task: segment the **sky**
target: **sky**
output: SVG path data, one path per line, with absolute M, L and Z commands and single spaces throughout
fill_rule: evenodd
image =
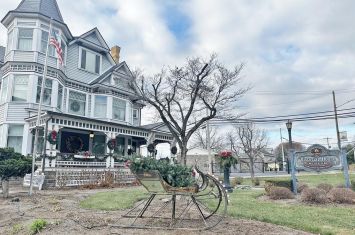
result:
M 245 113 L 247 117 L 258 117 L 288 115 L 333 110 L 332 90 L 334 89 L 339 109 L 355 108 L 355 101 L 341 105 L 355 98 L 355 32 L 354 28 L 355 16 L 355 1 L 351 0 L 336 1 L 332 0 L 270 0 L 266 1 L 250 0 L 183 0 L 179 1 L 149 0 L 99 0 L 57 0 L 63 17 L 73 35 L 80 35 L 93 28 L 97 27 L 110 46 L 119 45 L 121 49 L 121 57 L 131 69 L 141 68 L 147 75 L 157 73 L 164 66 L 181 66 L 188 57 L 202 56 L 206 58 L 212 53 L 217 53 L 220 61 L 231 68 L 241 63 L 246 65 L 242 72 L 243 84 L 251 84 L 253 88 L 237 103 L 237 113 Z M 337 144 L 334 120 L 312 122 L 294 122 L 292 132 L 293 140 L 309 144 L 317 143 L 325 144 L 328 136 L 333 147 Z M 279 124 L 264 124 L 257 127 L 267 130 L 272 148 L 280 142 L 280 127 L 285 138 L 287 134 L 285 123 Z M 354 140 L 355 130 L 355 118 L 339 119 L 340 131 L 347 131 L 349 141 Z M 0 17 L 4 16 L 9 10 L 15 9 L 20 0 L 0 0 Z M 0 29 L 0 45 L 6 45 L 6 31 L 3 25 Z M 144 123 L 150 123 L 150 118 L 147 114 Z

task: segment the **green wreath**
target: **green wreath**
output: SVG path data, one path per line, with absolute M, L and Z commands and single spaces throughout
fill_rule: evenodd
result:
M 54 130 L 52 130 L 47 136 L 47 140 L 50 144 L 54 145 L 57 144 L 57 139 L 58 133 Z

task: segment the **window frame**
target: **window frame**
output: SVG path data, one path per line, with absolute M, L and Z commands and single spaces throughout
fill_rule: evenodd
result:
M 17 50 L 24 51 L 33 51 L 33 46 L 34 32 L 34 28 L 20 27 L 18 28 L 17 37 Z M 27 49 L 20 48 L 20 40 L 23 39 L 27 39 L 28 41 L 29 37 L 25 38 L 20 38 L 20 31 L 22 30 L 32 30 L 31 44 L 31 48 L 27 50 Z
M 97 118 L 107 118 L 108 106 L 108 96 L 100 95 L 95 95 L 94 100 L 94 117 Z M 96 105 L 97 97 L 104 97 L 106 100 L 106 105 L 105 103 L 106 108 L 105 112 L 103 116 L 98 116 L 96 112 Z
M 45 54 L 46 52 L 48 40 L 49 35 L 49 31 L 47 31 L 43 29 L 41 29 L 40 44 L 40 50 L 39 50 L 40 52 Z M 54 45 L 49 44 L 48 50 L 48 54 L 49 56 L 57 58 L 58 56 L 56 52 L 56 50 L 54 46 Z M 43 33 L 47 33 L 47 37 L 46 41 L 43 40 Z M 43 47 L 42 43 L 45 43 L 45 47 Z M 44 48 L 44 52 L 43 50 Z
M 86 116 L 86 113 L 88 109 L 87 107 L 88 103 L 88 98 L 86 93 L 79 91 L 71 89 L 68 89 L 67 100 L 67 112 L 70 114 L 77 115 Z M 85 95 L 84 110 L 84 114 L 80 114 L 74 112 L 76 111 L 71 111 L 70 106 L 70 99 L 71 101 L 70 94 L 72 92 L 79 93 Z M 81 102 L 83 102 L 82 100 Z
M 85 47 L 81 47 L 80 45 L 79 50 L 78 67 L 78 69 L 83 70 L 90 73 L 95 74 L 101 74 L 102 68 L 102 56 L 101 54 L 94 51 Z M 86 68 L 87 62 L 85 59 L 85 68 L 82 68 L 82 51 L 85 50 L 87 54 L 87 52 L 91 53 L 95 55 L 95 58 L 99 57 L 99 70 L 100 71 L 96 72 L 96 63 L 97 63 L 96 58 L 95 60 L 95 66 L 94 71 L 91 71 Z M 87 55 L 86 58 L 87 60 Z
M 50 95 L 49 104 L 45 103 L 43 103 L 44 99 L 42 99 L 42 105 L 43 105 L 51 106 L 52 101 L 53 89 L 53 79 L 50 79 L 46 77 L 45 81 L 46 80 L 47 82 L 47 80 L 51 80 L 51 88 L 49 88 L 46 86 L 46 82 L 44 85 L 44 90 L 50 89 Z M 41 85 L 39 85 L 39 81 L 41 77 L 42 79 L 42 83 L 44 79 L 43 78 L 42 76 L 37 76 L 37 81 L 36 94 L 36 98 L 35 103 L 37 103 L 37 105 L 40 101 Z M 45 91 L 42 93 L 45 94 Z
M 28 91 L 29 83 L 29 75 L 25 75 L 15 74 L 13 77 L 12 87 L 11 100 L 13 102 L 27 102 Z M 23 90 L 19 90 L 20 92 L 25 92 L 26 95 L 24 100 L 14 100 L 14 96 L 16 87 L 16 78 L 21 78 L 21 77 L 26 79 L 27 81 L 27 85 L 26 83 L 27 89 Z
M 118 121 L 127 122 L 126 115 L 127 117 L 127 110 L 128 100 L 118 98 L 114 97 L 112 99 L 112 119 Z M 124 110 L 124 119 L 122 120 L 123 119 L 118 119 L 114 118 L 114 109 L 115 111 L 114 107 L 118 107 L 114 105 L 115 102 L 114 101 L 115 99 L 120 100 L 125 102 L 125 106 L 123 110 Z
M 3 78 L 1 82 L 0 97 L 0 104 L 3 104 L 7 102 L 7 99 L 9 87 L 9 77 L 7 76 Z M 6 84 L 5 90 L 4 88 L 4 84 Z M 5 91 L 5 95 L 4 93 Z
M 9 137 L 17 138 L 21 139 L 20 150 L 19 154 L 20 153 L 22 152 L 23 138 L 24 125 L 22 124 L 9 124 L 7 134 L 6 142 L 6 146 L 9 147 L 9 138 L 11 138 Z M 12 135 L 10 136 L 10 131 L 11 127 L 15 127 L 13 126 L 21 126 L 22 128 L 22 133 L 18 135 Z M 15 151 L 15 148 L 14 149 Z

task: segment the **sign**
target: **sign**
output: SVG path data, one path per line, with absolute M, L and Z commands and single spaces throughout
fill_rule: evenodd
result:
M 330 150 L 319 144 L 316 144 L 309 147 L 306 151 L 300 152 L 295 152 L 295 166 L 296 170 L 317 171 L 317 172 L 322 171 L 327 171 L 331 170 L 342 169 L 342 164 L 340 152 L 339 150 Z

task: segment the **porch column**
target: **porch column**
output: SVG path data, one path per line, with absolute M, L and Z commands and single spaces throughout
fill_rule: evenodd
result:
M 154 145 L 154 150 L 152 154 L 152 155 L 155 159 L 155 151 L 156 147 L 154 144 L 155 138 L 155 133 L 151 132 L 146 139 L 147 139 L 147 146 L 146 144 L 147 148 L 147 153 L 149 156 L 150 152 L 148 151 L 148 147 L 151 143 L 152 144 Z

